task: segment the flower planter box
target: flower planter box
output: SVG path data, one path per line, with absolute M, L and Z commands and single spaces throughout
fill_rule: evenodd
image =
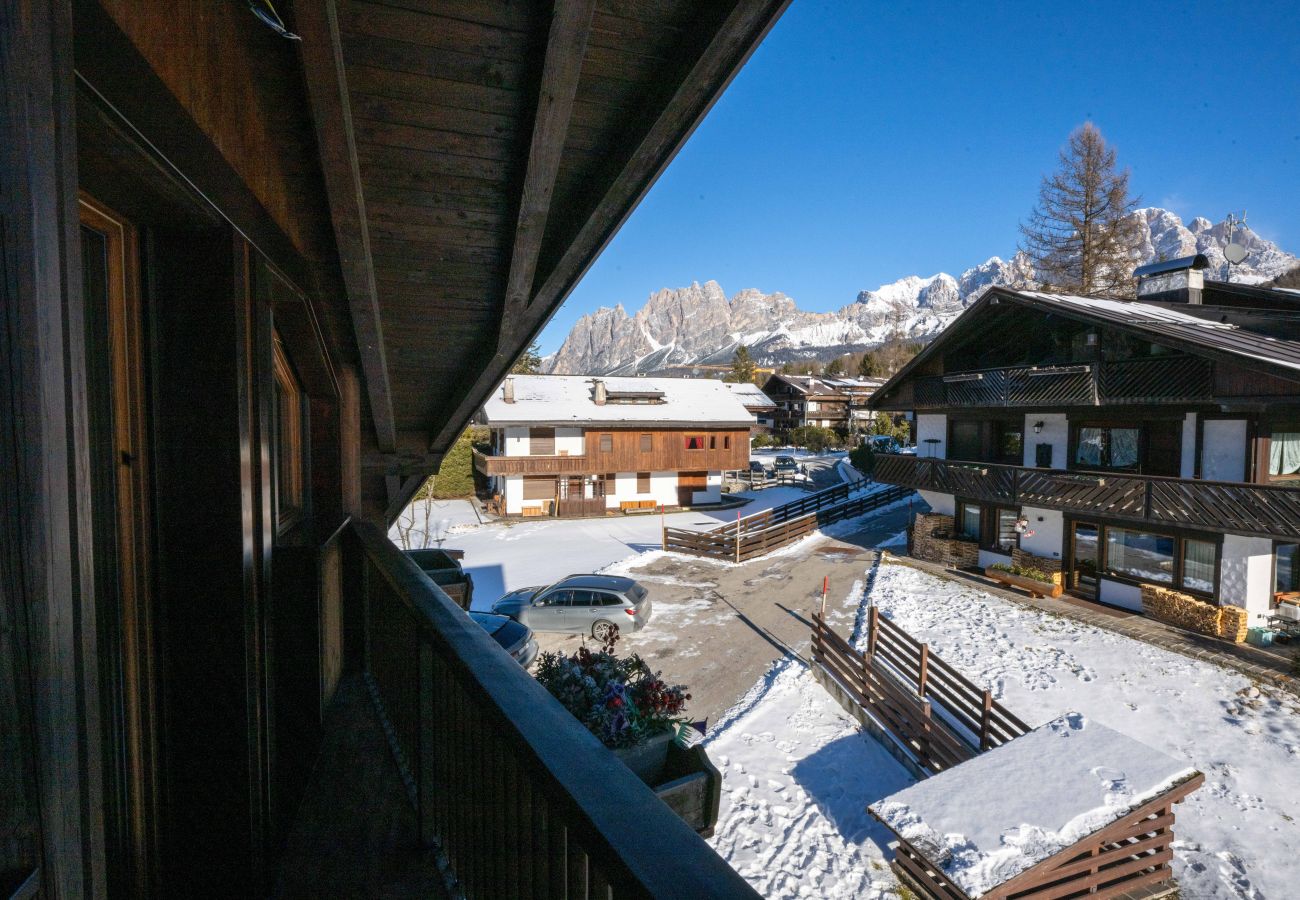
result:
M 685 822 L 704 838 L 712 836 L 719 812 L 722 780 L 721 774 L 708 758 L 704 747 L 696 746 L 688 749 L 672 744 L 668 750 L 667 761 L 660 780 L 653 788 L 656 795 Z
M 648 785 L 653 785 L 663 772 L 667 760 L 669 748 L 674 738 L 674 731 L 669 731 L 655 736 L 636 746 L 616 749 L 612 751 L 629 769 Z
M 1003 584 L 1020 588 L 1028 592 L 1035 598 L 1048 597 L 1058 598 L 1062 593 L 1062 587 L 1052 582 L 1045 582 L 1019 576 L 1006 572 L 990 568 L 986 568 L 983 573 L 989 578 Z

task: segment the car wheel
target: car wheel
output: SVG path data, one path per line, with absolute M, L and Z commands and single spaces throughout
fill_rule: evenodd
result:
M 599 620 L 592 625 L 592 637 L 602 643 L 606 643 L 618 635 L 619 629 L 617 625 L 606 620 Z

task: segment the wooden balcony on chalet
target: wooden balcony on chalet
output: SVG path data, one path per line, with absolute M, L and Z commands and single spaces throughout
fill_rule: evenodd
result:
M 337 534 L 325 552 L 335 563 L 342 590 L 354 598 L 362 664 L 343 676 L 326 720 L 321 752 L 288 842 L 275 891 L 276 896 L 505 897 L 623 898 L 662 897 L 757 898 L 752 887 L 526 672 L 372 524 L 351 524 Z
M 557 455 L 513 456 L 500 456 L 486 454 L 476 449 L 473 453 L 473 462 L 475 469 L 486 476 L 509 475 L 574 475 L 591 473 L 596 462 L 584 455 L 561 456 Z
M 1210 481 L 1118 473 L 1083 472 L 925 458 L 893 454 L 876 456 L 875 476 L 878 481 L 984 501 L 1061 510 L 1068 513 L 1139 522 L 1154 527 L 1179 527 L 1292 540 L 1300 537 L 1300 487 Z
M 904 382 L 884 408 L 900 410 L 983 407 L 998 408 L 1209 402 L 1214 394 L 1213 362 L 1200 357 L 1181 354 L 1092 363 L 983 369 L 917 377 Z

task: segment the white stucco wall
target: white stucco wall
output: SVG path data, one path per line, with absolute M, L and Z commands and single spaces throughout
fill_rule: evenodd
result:
M 1022 535 L 1020 541 L 1021 550 L 1038 556 L 1054 559 L 1062 559 L 1064 544 L 1064 517 L 1060 511 L 1029 507 L 1022 507 L 1022 513 L 1029 521 L 1029 529 L 1035 533 L 1031 535 Z
M 722 481 L 722 471 L 709 471 L 706 477 L 706 490 L 693 492 L 692 503 L 699 504 L 717 503 L 721 501 Z
M 954 495 L 930 491 L 921 490 L 917 492 L 930 507 L 933 513 L 945 515 L 955 515 L 955 500 Z
M 1062 413 L 1030 413 L 1025 416 L 1023 465 L 1033 467 L 1037 465 L 1037 444 L 1046 443 L 1052 446 L 1052 468 L 1063 469 L 1068 467 L 1067 451 L 1069 429 L 1066 415 Z M 1034 427 L 1038 422 L 1043 422 L 1041 433 L 1035 434 Z
M 617 473 L 615 480 L 615 492 L 612 499 L 607 492 L 607 507 L 617 508 L 620 502 L 627 500 L 653 500 L 657 504 L 668 506 L 677 506 L 677 472 L 651 472 L 649 492 L 641 493 L 637 491 L 637 480 L 636 473 Z
M 1005 564 L 1009 565 L 1013 562 L 1010 554 L 1005 554 L 987 550 L 981 549 L 978 556 L 978 564 L 982 567 L 987 567 L 996 564 Z
M 1273 569 L 1273 545 L 1269 539 L 1226 534 L 1223 541 L 1220 577 L 1220 603 L 1245 606 L 1250 614 L 1250 625 L 1263 624 L 1263 619 L 1267 616 L 1271 600 Z
M 1247 444 L 1245 420 L 1220 419 L 1208 419 L 1203 423 L 1202 476 L 1205 480 L 1241 481 L 1245 480 Z
M 507 476 L 502 479 L 504 483 L 504 494 L 507 514 L 517 515 L 521 513 L 523 502 L 523 481 L 522 476 Z
M 1190 412 L 1185 415 L 1182 436 L 1180 466 L 1180 477 L 1186 479 L 1195 478 L 1195 467 L 1196 429 L 1197 413 Z
M 504 449 L 503 456 L 529 456 L 529 429 L 525 427 L 508 427 L 504 429 L 505 435 Z
M 1142 612 L 1141 589 L 1137 586 L 1101 578 L 1099 582 L 1099 600 L 1104 603 L 1138 612 Z
M 916 445 L 918 457 L 929 458 L 946 458 L 947 418 L 945 414 L 918 414 L 916 429 Z M 937 439 L 938 442 L 932 445 L 926 443 L 926 439 Z
M 576 428 L 555 428 L 555 446 L 557 455 L 579 456 L 584 454 L 584 442 L 583 429 Z

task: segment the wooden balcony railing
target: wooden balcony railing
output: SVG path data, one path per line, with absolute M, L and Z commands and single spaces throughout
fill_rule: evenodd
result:
M 390 738 L 418 814 L 421 842 L 444 853 L 462 894 L 469 898 L 536 897 L 588 898 L 671 897 L 757 898 L 758 894 L 584 727 L 555 700 L 373 525 L 354 525 L 355 552 L 348 555 L 361 570 L 350 580 L 362 593 L 365 669 L 391 731 Z
M 1128 404 L 1207 401 L 1213 395 L 1213 369 L 1210 361 L 1187 354 L 1088 364 L 984 369 L 920 377 L 912 381 L 911 397 L 903 390 L 888 408 L 927 409 L 961 407 L 983 407 L 1088 406 L 1100 404 Z
M 487 455 L 476 449 L 473 453 L 473 462 L 476 470 L 487 476 L 502 475 L 547 475 L 586 474 L 592 470 L 593 461 L 583 455 L 569 456 L 501 456 Z
M 1178 527 L 1266 537 L 1300 538 L 1300 488 L 1125 474 L 1088 473 L 882 454 L 876 457 L 875 477 L 878 481 L 998 503 L 1056 509 L 1077 514 L 1136 521 L 1155 527 Z

